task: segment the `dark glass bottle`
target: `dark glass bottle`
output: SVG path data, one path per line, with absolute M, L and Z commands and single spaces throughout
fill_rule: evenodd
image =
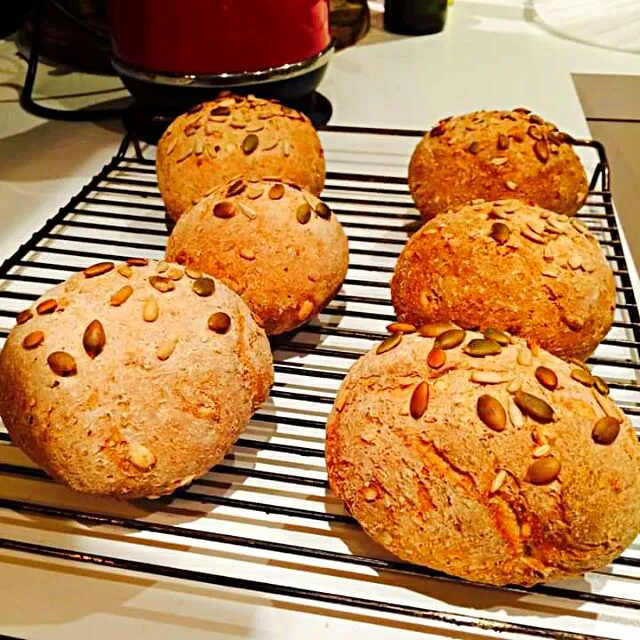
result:
M 408 35 L 422 35 L 440 32 L 444 27 L 447 9 L 448 0 L 385 0 L 384 26 L 387 31 Z

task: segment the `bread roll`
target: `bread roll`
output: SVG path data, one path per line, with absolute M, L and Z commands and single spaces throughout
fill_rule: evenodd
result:
M 328 206 L 309 193 L 292 184 L 266 180 L 253 182 L 237 180 L 200 201 L 179 220 L 168 242 L 167 258 L 214 275 L 243 297 L 269 335 L 286 332 L 306 322 L 319 313 L 338 291 L 346 275 L 348 264 L 348 248 L 347 239 L 341 225 Z
M 78 274 L 47 292 L 28 310 L 21 313 L 0 354 L 0 414 L 14 442 L 55 479 L 80 492 L 125 499 L 158 497 L 194 480 L 223 459 L 256 408 L 264 401 L 274 377 L 268 340 L 240 298 L 220 282 L 206 276 L 193 281 L 180 266 L 134 259 L 129 266 L 103 263 Z
M 506 344 L 502 347 L 478 334 L 453 331 L 439 337 L 440 348 L 434 350 L 435 338 L 399 334 L 384 346 L 372 349 L 353 366 L 341 386 L 327 425 L 326 458 L 330 485 L 370 536 L 400 558 L 473 581 L 502 585 L 509 583 L 525 585 L 576 575 L 606 565 L 633 541 L 640 528 L 640 447 L 631 424 L 605 394 L 609 392 L 602 380 L 592 378 L 587 369 L 571 365 L 541 350 L 536 356 L 523 344 L 510 344 L 509 337 L 495 332 L 488 335 Z M 423 332 L 438 335 L 443 329 L 428 325 Z
M 172 123 L 159 141 L 156 162 L 158 185 L 169 214 L 175 221 L 200 198 L 237 177 L 244 176 L 248 178 L 277 177 L 300 185 L 316 195 L 320 194 L 324 185 L 325 167 L 323 152 L 318 136 L 308 118 L 303 114 L 274 102 L 252 97 L 226 96 L 214 101 L 198 105 Z
M 465 328 L 496 327 L 536 341 L 547 350 L 561 357 L 587 358 L 606 335 L 612 324 L 615 306 L 615 285 L 613 275 L 596 240 L 579 221 L 515 201 L 508 200 L 476 204 L 438 216 L 413 235 L 403 250 L 397 263 L 391 285 L 393 305 L 400 320 L 418 325 L 438 321 L 452 321 Z
M 559 132 L 557 127 L 525 109 L 517 109 L 512 111 L 481 111 L 441 120 L 418 144 L 411 159 L 409 170 L 409 186 L 416 205 L 425 220 L 475 199 L 494 200 L 504 198 L 513 198 L 532 203 L 558 213 L 572 215 L 584 204 L 588 191 L 588 184 L 584 169 L 572 146 L 570 136 Z

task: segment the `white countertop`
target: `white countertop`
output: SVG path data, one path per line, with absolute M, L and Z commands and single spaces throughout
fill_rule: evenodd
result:
M 527 106 L 577 136 L 590 135 L 571 78 L 572 73 L 640 75 L 640 56 L 599 49 L 558 38 L 538 27 L 518 0 L 456 0 L 443 35 L 414 38 L 397 37 L 374 28 L 360 45 L 336 55 L 320 88 L 334 106 L 332 123 L 424 129 L 440 117 L 475 109 Z M 193 586 L 173 589 L 170 582 L 143 577 L 100 580 L 102 570 L 78 566 L 60 573 L 51 569 L 57 564 L 28 556 L 17 559 L 0 552 L 0 632 L 26 638 L 69 639 L 128 637 L 171 638 L 274 638 L 348 638 L 356 633 L 380 639 L 425 637 L 420 629 L 404 626 L 401 632 L 391 625 L 374 627 L 375 619 L 364 615 L 343 615 L 328 605 L 284 604 L 283 598 L 259 599 L 250 594 Z M 6 257 L 90 179 L 115 152 L 124 134 L 118 124 L 66 123 L 44 121 L 20 111 L 15 85 L 21 84 L 25 64 L 15 58 L 13 43 L 0 42 L 0 196 L 1 210 L 0 260 Z M 51 106 L 75 107 L 124 97 L 117 79 L 70 74 L 63 77 L 47 71 L 38 83 L 38 93 Z M 46 544 L 48 532 L 33 532 L 33 539 Z M 9 532 L 12 526 L 0 517 L 0 532 Z M 167 545 L 167 557 L 176 552 L 175 545 Z M 131 517 L 141 514 L 137 507 L 131 507 Z M 448 637 L 463 637 L 454 631 Z M 407 601 L 414 597 L 407 589 Z

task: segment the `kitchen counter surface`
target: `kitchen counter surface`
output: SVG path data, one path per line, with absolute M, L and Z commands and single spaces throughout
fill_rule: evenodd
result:
M 335 112 L 331 123 L 424 129 L 440 117 L 481 108 L 509 108 L 525 105 L 577 136 L 590 135 L 570 74 L 574 73 L 640 75 L 640 56 L 590 47 L 553 36 L 538 26 L 523 3 L 515 0 L 456 0 L 443 35 L 414 38 L 394 36 L 374 27 L 362 44 L 336 55 L 319 90 L 331 100 Z M 26 638 L 69 639 L 128 637 L 171 638 L 307 638 L 343 637 L 424 638 L 421 627 L 403 624 L 402 632 L 390 625 L 374 627 L 375 618 L 366 614 L 347 614 L 333 606 L 302 604 L 274 596 L 271 600 L 248 593 L 194 585 L 180 586 L 141 575 L 102 580 L 104 570 L 0 552 L 0 633 Z M 0 259 L 6 258 L 81 187 L 113 156 L 124 134 L 119 123 L 65 123 L 44 121 L 22 112 L 16 98 L 26 65 L 16 57 L 13 42 L 0 42 L 0 196 L 1 210 Z M 44 66 L 37 92 L 47 105 L 68 108 L 122 100 L 126 95 L 117 79 L 68 74 Z M 0 511 L 0 537 L 12 528 Z M 465 635 L 448 630 L 448 637 L 480 637 L 480 629 Z M 166 554 L 174 553 L 177 543 L 166 542 Z M 132 516 L 141 514 L 137 507 L 131 507 Z M 91 526 L 80 525 L 88 536 Z

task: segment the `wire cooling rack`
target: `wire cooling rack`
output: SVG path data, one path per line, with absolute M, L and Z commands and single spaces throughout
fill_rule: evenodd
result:
M 350 239 L 350 266 L 344 288 L 320 316 L 309 325 L 273 343 L 276 379 L 269 401 L 260 409 L 223 463 L 170 498 L 129 504 L 83 497 L 53 483 L 18 450 L 0 429 L 0 563 L 15 557 L 49 563 L 53 572 L 70 565 L 101 567 L 100 581 L 140 574 L 186 586 L 201 583 L 215 596 L 249 592 L 271 606 L 317 612 L 329 619 L 377 626 L 373 637 L 415 637 L 416 632 L 453 637 L 545 637 L 557 639 L 640 637 L 640 546 L 637 542 L 609 567 L 579 579 L 527 589 L 518 587 L 496 588 L 472 584 L 394 559 L 367 538 L 328 490 L 323 458 L 325 421 L 342 378 L 354 360 L 384 335 L 384 326 L 393 319 L 388 284 L 398 254 L 418 220 L 406 187 L 405 173 L 409 154 L 421 132 L 329 126 L 322 134 L 329 170 L 324 198 L 338 215 Z M 74 198 L 0 266 L 0 339 L 3 343 L 18 313 L 47 289 L 93 262 L 138 256 L 161 258 L 167 237 L 164 209 L 157 189 L 152 148 L 142 148 L 135 139 L 126 138 L 117 154 Z M 613 329 L 589 362 L 597 374 L 609 381 L 613 396 L 637 426 L 640 419 L 639 355 L 640 319 L 612 206 L 606 157 L 602 145 L 589 141 L 580 152 L 592 172 L 588 203 L 578 216 L 598 236 L 616 278 L 618 301 Z

